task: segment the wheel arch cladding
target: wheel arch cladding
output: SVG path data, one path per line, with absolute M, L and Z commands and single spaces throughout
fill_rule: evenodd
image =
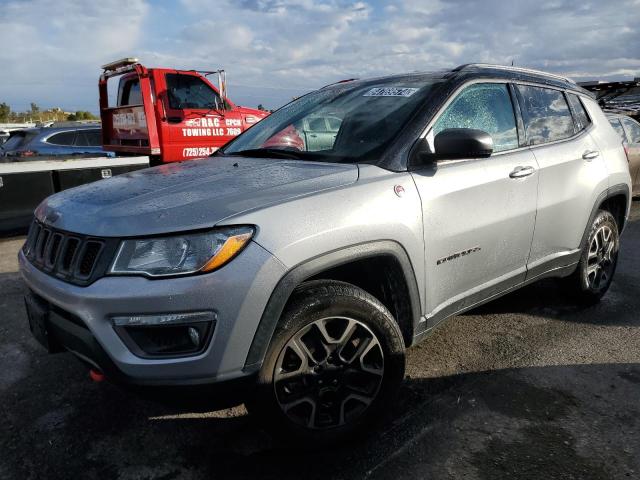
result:
M 623 190 L 620 188 L 613 190 L 609 188 L 607 196 L 600 204 L 599 209 L 609 211 L 614 217 L 618 225 L 618 230 L 621 234 L 625 226 L 629 200 L 629 194 L 625 185 Z
M 387 307 L 396 320 L 408 347 L 412 344 L 413 334 L 421 316 L 420 298 L 414 271 L 408 256 L 402 246 L 392 241 L 376 241 L 343 248 L 312 259 L 293 268 L 283 276 L 271 295 L 254 336 L 244 367 L 245 372 L 254 372 L 260 369 L 274 332 L 284 309 L 295 288 L 302 283 L 309 280 L 326 279 L 345 281 L 361 288 L 371 294 Z
M 584 231 L 579 248 L 583 248 L 586 243 L 591 226 L 599 210 L 603 209 L 608 211 L 613 214 L 618 224 L 619 233 L 621 234 L 625 225 L 630 205 L 630 193 L 629 186 L 625 184 L 620 184 L 611 187 L 600 194 L 596 200 Z

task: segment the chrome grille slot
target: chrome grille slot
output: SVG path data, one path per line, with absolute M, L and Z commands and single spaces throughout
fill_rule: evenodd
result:
M 64 272 L 70 272 L 72 268 L 74 260 L 80 244 L 80 240 L 76 238 L 72 237 L 67 237 L 63 251 L 62 263 L 60 269 Z
M 52 268 L 55 266 L 58 255 L 63 239 L 63 235 L 59 233 L 54 233 L 51 238 L 51 240 L 47 249 L 45 264 L 46 268 Z
M 104 243 L 93 240 L 85 242 L 79 257 L 79 260 L 77 268 L 77 275 L 82 278 L 88 278 L 93 271 L 97 259 L 102 249 Z
M 52 228 L 34 220 L 30 228 L 28 236 L 22 251 L 29 262 L 38 269 L 48 274 L 73 284 L 84 286 L 96 280 L 105 274 L 109 263 L 120 240 L 112 238 L 97 238 L 74 234 Z

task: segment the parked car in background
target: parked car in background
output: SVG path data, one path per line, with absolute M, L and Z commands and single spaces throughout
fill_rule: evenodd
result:
M 332 115 L 321 115 L 313 116 L 302 120 L 302 132 L 306 148 L 305 151 L 320 151 L 332 148 L 334 143 L 342 121 L 340 117 Z
M 620 136 L 623 142 L 629 163 L 629 168 L 633 186 L 633 196 L 640 196 L 640 124 L 626 115 L 620 114 L 607 113 L 607 117 L 610 123 Z
M 0 162 L 9 162 L 18 159 L 31 159 L 36 156 L 83 155 L 115 157 L 114 152 L 106 152 L 102 147 L 101 127 L 93 125 L 90 126 L 56 127 L 39 127 L 13 131 L 7 141 L 0 146 Z

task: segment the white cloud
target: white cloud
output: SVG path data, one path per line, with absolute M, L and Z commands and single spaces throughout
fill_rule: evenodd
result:
M 90 91 L 97 92 L 97 80 L 99 73 L 99 65 L 131 51 L 139 43 L 149 6 L 142 0 L 104 0 L 93 2 L 77 0 L 58 1 L 52 0 L 31 0 L 5 2 L 0 8 L 0 62 L 2 69 L 0 75 L 0 98 L 18 98 L 17 104 L 23 108 L 31 99 L 52 105 L 57 104 L 54 94 L 69 99 L 76 86 L 85 97 L 70 101 L 64 106 L 96 109 L 86 100 L 96 98 L 85 96 Z
M 591 0 L 520 0 L 509 2 L 498 0 L 408 0 L 380 5 L 369 0 L 219 0 L 215 2 L 183 0 L 175 4 L 151 4 L 149 0 L 103 0 L 94 3 L 75 0 L 30 0 L 5 3 L 0 9 L 0 42 L 13 48 L 0 50 L 0 100 L 14 98 L 19 91 L 24 98 L 49 98 L 55 104 L 57 96 L 66 100 L 73 94 L 97 105 L 98 65 L 121 56 L 137 54 L 151 66 L 210 69 L 221 66 L 228 71 L 231 96 L 242 103 L 276 106 L 302 91 L 344 78 L 361 77 L 418 70 L 432 70 L 478 61 L 536 67 L 584 78 L 640 75 L 640 0 L 618 0 L 606 2 Z

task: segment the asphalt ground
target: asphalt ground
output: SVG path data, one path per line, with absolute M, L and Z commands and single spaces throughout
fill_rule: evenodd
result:
M 385 479 L 617 479 L 640 478 L 640 202 L 634 202 L 632 220 L 623 236 L 618 270 L 610 291 L 598 306 L 578 309 L 567 299 L 556 280 L 543 281 L 446 322 L 433 335 L 408 352 L 407 377 L 397 402 L 390 406 L 390 420 L 359 442 L 320 451 L 298 450 L 274 440 L 253 421 L 242 406 L 217 411 L 159 404 L 107 383 L 91 383 L 86 368 L 70 354 L 49 355 L 30 337 L 22 300 L 25 288 L 18 274 L 15 255 L 23 239 L 0 240 L 0 478 L 15 479 L 111 479 L 267 478 L 342 479 L 360 478 Z

